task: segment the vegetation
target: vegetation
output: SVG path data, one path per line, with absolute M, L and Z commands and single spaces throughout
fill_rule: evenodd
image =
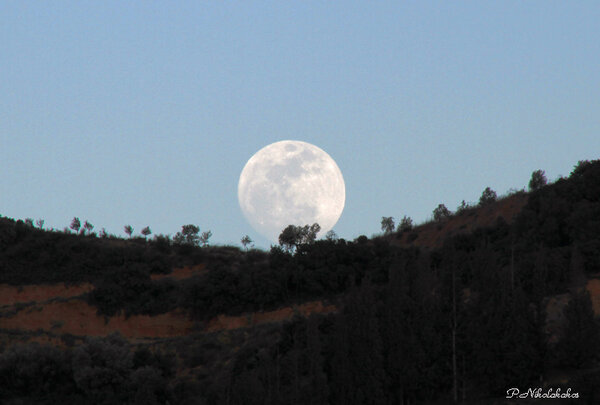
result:
M 74 217 L 70 225 L 70 228 L 76 232 L 76 233 L 79 232 L 80 226 L 81 228 L 81 223 L 79 219 L 80 218 Z
M 570 385 L 587 403 L 599 403 L 599 329 L 588 293 L 581 289 L 582 281 L 600 272 L 600 161 L 578 163 L 570 177 L 532 190 L 521 213 L 510 223 L 500 219 L 492 226 L 447 237 L 441 249 L 410 247 L 388 237 L 347 241 L 336 236 L 316 241 L 317 226 L 289 226 L 280 235 L 281 244 L 266 252 L 228 247 L 200 246 L 199 227 L 186 224 L 174 239 L 158 234 L 151 240 L 106 238 L 40 230 L 22 222 L 0 217 L 0 282 L 17 285 L 37 283 L 91 281 L 97 288 L 86 298 L 103 314 L 159 314 L 175 308 L 185 309 L 201 324 L 220 314 L 237 315 L 315 300 L 333 303 L 339 309 L 333 313 L 222 334 L 197 333 L 169 346 L 147 350 L 130 348 L 120 337 L 91 340 L 64 350 L 36 345 L 6 348 L 0 355 L 0 403 L 93 403 L 311 404 L 450 403 L 464 399 L 484 404 L 505 396 L 507 387 L 536 387 L 547 372 L 559 368 L 570 371 Z M 572 298 L 564 311 L 566 322 L 555 340 L 544 334 L 547 297 L 569 293 Z M 151 280 L 152 273 L 167 273 L 174 265 L 204 263 L 206 270 L 185 281 Z M 442 204 L 438 221 L 451 215 Z M 176 375 L 173 370 L 183 367 L 194 371 Z
M 401 232 L 406 232 L 412 230 L 414 225 L 413 221 L 410 217 L 404 216 L 401 221 L 398 227 L 398 231 Z
M 443 221 L 451 216 L 451 212 L 448 209 L 444 204 L 439 204 L 433 211 L 433 217 L 434 221 L 438 222 L 442 222 Z
M 547 184 L 547 181 L 544 170 L 537 170 L 533 172 L 530 180 L 528 186 L 531 191 L 534 191 L 539 189 Z
M 311 225 L 298 226 L 294 225 L 288 225 L 279 236 L 279 244 L 289 252 L 292 251 L 302 244 L 309 244 L 314 242 L 317 234 L 321 228 L 319 224 L 315 223 Z
M 210 230 L 208 231 L 202 232 L 202 233 L 199 238 L 199 243 L 203 246 L 207 246 L 210 238 L 212 236 L 212 232 Z
M 152 232 L 149 226 L 145 226 L 141 231 L 141 233 L 146 239 Z
M 481 196 L 479 200 L 479 206 L 485 206 L 490 204 L 496 201 L 497 200 L 497 196 L 496 192 L 489 187 L 485 187 L 487 188 L 483 191 Z
M 246 251 L 248 250 L 248 246 L 252 243 L 253 243 L 252 239 L 247 235 L 246 234 L 243 238 L 242 236 L 241 242 L 243 246 L 246 250 Z
M 197 246 L 200 244 L 200 237 L 199 235 L 200 229 L 197 225 L 189 224 L 187 225 L 183 225 L 181 231 L 177 233 L 173 239 L 175 243 L 182 245 Z
M 393 217 L 382 217 L 381 222 L 381 226 L 382 232 L 383 230 L 385 234 L 388 234 L 394 231 L 395 227 L 395 223 Z

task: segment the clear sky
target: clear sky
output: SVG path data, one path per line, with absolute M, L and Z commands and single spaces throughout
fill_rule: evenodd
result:
M 247 2 L 4 1 L 0 3 L 0 214 L 11 218 L 44 218 L 47 227 L 64 228 L 75 215 L 110 233 L 123 235 L 123 226 L 130 223 L 137 233 L 148 224 L 155 233 L 173 234 L 190 222 L 213 232 L 212 244 L 237 244 L 246 233 L 265 249 L 271 244 L 250 228 L 237 203 L 237 182 L 244 164 L 257 150 L 284 138 L 314 143 L 335 159 L 346 181 L 346 207 L 335 229 L 339 236 L 350 239 L 379 232 L 381 216 L 411 216 L 417 223 L 428 219 L 439 202 L 454 210 L 461 200 L 476 202 L 486 185 L 501 193 L 526 186 L 533 170 L 544 169 L 549 179 L 568 174 L 578 160 L 600 158 L 600 1 L 328 2 Z

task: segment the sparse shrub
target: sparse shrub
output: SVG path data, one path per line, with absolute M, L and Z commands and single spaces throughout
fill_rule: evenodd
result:
M 253 242 L 251 238 L 247 235 L 245 235 L 241 240 L 242 245 L 243 245 L 246 250 L 247 252 L 248 250 L 248 245 L 249 245 Z
M 392 233 L 395 227 L 395 223 L 393 217 L 382 217 L 381 222 L 381 227 L 382 231 L 386 234 Z
M 211 236 L 212 236 L 212 232 L 210 230 L 208 231 L 202 232 L 202 233 L 199 239 L 199 242 L 203 247 L 208 245 L 208 242 Z
M 470 205 L 464 201 L 463 199 L 461 203 L 457 208 L 456 213 L 459 214 L 463 213 L 465 211 L 469 208 L 470 208 Z
M 496 201 L 497 200 L 497 196 L 496 192 L 489 187 L 486 187 L 486 188 L 483 192 L 479 200 L 479 206 L 483 206 L 488 205 Z
M 398 227 L 398 229 L 400 232 L 404 232 L 412 230 L 413 226 L 413 222 L 411 218 L 406 216 L 404 216 L 401 221 Z
M 334 230 L 329 230 L 326 234 L 325 236 L 326 240 L 331 241 L 336 241 L 339 239 L 338 236 Z
M 74 217 L 70 225 L 70 229 L 74 230 L 76 233 L 79 232 L 79 231 L 81 227 L 81 223 L 78 217 Z
M 157 234 L 159 235 L 155 235 L 154 239 L 154 243 L 158 251 L 164 253 L 169 253 L 171 249 L 171 240 L 169 236 L 167 235 Z
M 44 223 L 45 221 L 43 219 L 39 219 L 36 221 L 36 225 L 37 225 L 39 229 L 43 229 Z
M 443 204 L 439 204 L 438 207 L 433 210 L 433 215 L 434 221 L 439 222 L 443 221 L 451 216 L 451 213 L 449 209 Z
M 141 234 L 146 238 L 153 232 L 151 230 L 148 225 L 141 230 Z
M 366 244 L 369 240 L 367 236 L 365 235 L 361 235 L 355 239 L 355 242 L 359 244 Z
M 84 223 L 84 229 L 90 234 L 94 227 L 91 223 L 86 220 Z
M 34 222 L 32 218 L 26 218 L 25 220 L 25 224 L 28 226 L 32 227 L 34 226 Z
M 182 230 L 175 235 L 173 239 L 175 243 L 179 245 L 183 245 L 198 246 L 200 242 L 200 235 L 199 237 L 200 228 L 194 224 L 182 225 Z
M 537 170 L 532 173 L 528 186 L 531 191 L 533 191 L 537 190 L 547 184 L 547 181 L 544 170 Z
M 124 232 L 131 238 L 133 231 L 133 227 L 131 225 L 127 225 L 125 226 L 124 227 Z

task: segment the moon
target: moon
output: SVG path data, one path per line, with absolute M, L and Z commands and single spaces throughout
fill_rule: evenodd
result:
M 317 223 L 321 226 L 321 235 L 332 229 L 341 215 L 345 204 L 345 183 L 341 172 L 335 161 L 324 151 L 316 146 L 302 141 L 285 140 L 270 144 L 259 150 L 248 160 L 241 173 L 238 185 L 238 199 L 241 210 L 248 221 L 257 232 L 276 243 L 282 230 L 289 225 L 302 225 Z

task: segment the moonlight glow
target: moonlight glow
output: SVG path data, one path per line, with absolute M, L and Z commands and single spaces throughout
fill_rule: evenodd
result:
M 321 226 L 320 237 L 335 226 L 343 210 L 345 202 L 345 186 L 342 174 L 336 163 L 326 152 L 315 146 L 305 142 L 288 140 L 274 143 L 263 148 L 250 158 L 241 172 L 238 187 L 238 198 L 241 209 L 247 219 L 256 231 L 276 243 L 279 235 L 288 224 L 301 225 L 317 223 Z

